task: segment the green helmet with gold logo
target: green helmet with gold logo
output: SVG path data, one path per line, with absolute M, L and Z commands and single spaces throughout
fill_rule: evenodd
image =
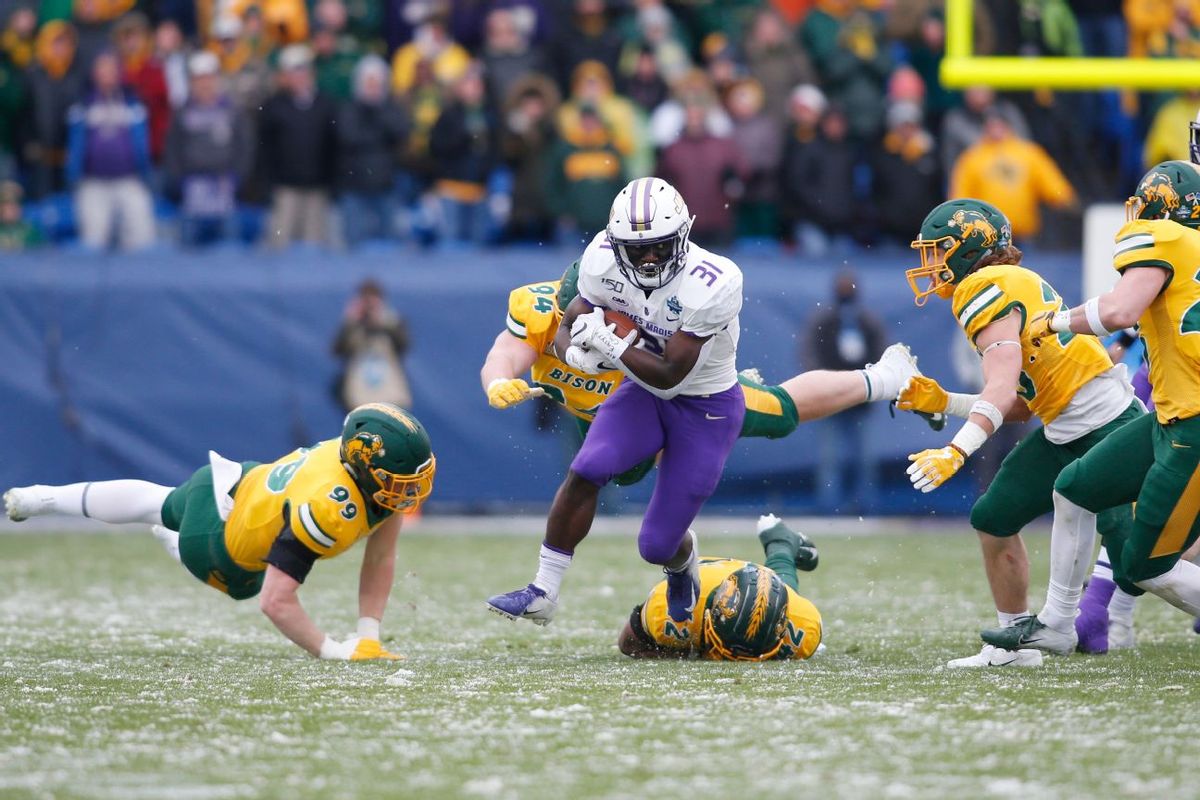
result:
M 788 597 L 786 585 L 772 569 L 751 564 L 732 573 L 708 595 L 703 615 L 702 648 L 706 657 L 717 660 L 767 660 L 778 654 L 786 639 Z
M 1128 199 L 1126 206 L 1128 219 L 1168 219 L 1193 228 L 1200 228 L 1200 169 L 1194 164 L 1184 161 L 1166 161 L 1156 165 L 1147 172 L 1139 183 L 1135 194 Z
M 368 403 L 355 408 L 345 417 L 340 448 L 340 458 L 365 498 L 370 498 L 381 507 L 395 511 L 415 511 L 432 491 L 436 464 L 427 432 L 414 415 L 391 403 Z
M 575 260 L 563 273 L 556 299 L 560 311 L 565 311 L 567 307 L 578 295 L 578 282 L 580 266 L 580 260 Z
M 915 295 L 917 305 L 923 305 L 930 294 L 946 297 L 953 295 L 953 286 L 973 270 L 983 258 L 1012 244 L 1011 226 L 1006 216 L 992 204 L 974 198 L 961 198 L 942 203 L 929 212 L 922 224 L 918 238 L 909 245 L 920 253 L 922 266 L 906 270 L 906 276 Z M 918 284 L 922 278 L 929 280 L 925 287 Z

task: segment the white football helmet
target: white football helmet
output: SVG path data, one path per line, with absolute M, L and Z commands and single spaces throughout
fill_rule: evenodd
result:
M 1192 163 L 1200 165 L 1200 110 L 1198 112 L 1195 120 L 1189 123 L 1189 147 L 1190 159 Z
M 659 177 L 633 179 L 616 197 L 611 208 L 606 233 L 619 269 L 633 284 L 645 290 L 654 290 L 666 284 L 676 276 L 686 262 L 688 238 L 693 220 L 683 199 L 675 188 Z

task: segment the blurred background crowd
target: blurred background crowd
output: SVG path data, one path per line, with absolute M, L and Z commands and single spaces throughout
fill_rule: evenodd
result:
M 945 41 L 943 3 L 932 0 L 63 0 L 0 0 L 0 250 L 50 243 L 91 249 L 310 244 L 352 248 L 378 241 L 409 241 L 423 245 L 576 242 L 604 227 L 611 198 L 630 178 L 654 172 L 677 185 L 696 215 L 694 238 L 713 247 L 740 240 L 776 240 L 814 257 L 855 245 L 908 244 L 927 209 L 951 194 L 983 197 L 1006 209 L 1018 237 L 1046 248 L 1079 245 L 1078 209 L 1090 202 L 1123 199 L 1147 163 L 1187 156 L 1187 124 L 1200 104 L 1200 91 L 1183 95 L 1030 92 L 1000 96 L 984 87 L 948 92 L 936 79 Z M 1190 57 L 1200 51 L 1200 2 L 1185 0 L 975 0 L 975 52 L 997 54 Z

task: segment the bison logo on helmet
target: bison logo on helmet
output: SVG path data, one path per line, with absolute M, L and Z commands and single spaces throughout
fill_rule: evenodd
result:
M 954 212 L 949 223 L 950 227 L 956 227 L 960 232 L 960 236 L 964 241 L 974 234 L 979 234 L 983 237 L 982 246 L 986 248 L 997 244 L 999 235 L 995 227 L 981 212 L 968 209 L 963 209 Z
M 377 434 L 364 431 L 356 434 L 344 444 L 343 458 L 351 464 L 369 465 L 374 457 L 385 453 L 382 438 Z
M 1160 172 L 1154 172 L 1144 178 L 1138 189 L 1138 194 L 1143 197 L 1147 206 L 1161 205 L 1156 209 L 1159 213 L 1172 211 L 1178 208 L 1181 202 L 1179 195 L 1168 176 Z

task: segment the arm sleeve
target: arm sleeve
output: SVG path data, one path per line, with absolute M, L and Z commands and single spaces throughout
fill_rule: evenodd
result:
M 561 316 L 558 312 L 555 297 L 555 288 L 552 283 L 526 285 L 512 291 L 509 296 L 508 314 L 506 320 L 506 328 L 510 334 L 524 341 L 532 348 L 539 353 L 545 350 L 556 334 Z
M 283 530 L 275 540 L 265 560 L 269 564 L 279 569 L 302 585 L 319 555 L 302 544 L 295 536 L 290 525 L 285 518 L 285 524 Z
M 591 252 L 594 248 L 601 248 L 608 249 L 609 245 L 605 243 L 596 244 L 595 239 L 580 259 L 581 263 L 577 285 L 579 296 L 594 306 L 604 306 L 604 295 L 599 276 L 589 269 L 589 264 Z
M 1152 224 L 1142 221 L 1135 221 L 1125 225 L 1117 234 L 1114 247 L 1113 266 L 1119 273 L 1129 268 L 1144 267 L 1156 267 L 1164 269 L 1173 276 L 1174 267 L 1167 251 L 1169 243 L 1177 239 L 1182 229 L 1171 223 Z
M 991 323 L 1005 316 L 1021 304 L 1011 297 L 996 283 L 981 279 L 972 281 L 969 277 L 963 284 L 960 290 L 963 296 L 961 302 L 956 296 L 954 304 L 954 312 L 960 326 L 972 342 Z
M 293 505 L 289 513 L 289 527 L 294 537 L 319 557 L 333 551 L 344 534 L 342 526 L 337 518 L 337 508 L 329 502 L 310 501 Z M 325 496 L 323 492 L 314 496 L 319 498 Z

